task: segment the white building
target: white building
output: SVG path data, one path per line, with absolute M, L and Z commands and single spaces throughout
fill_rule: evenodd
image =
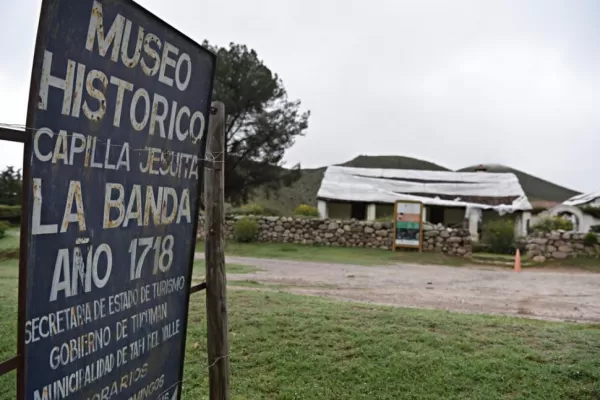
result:
M 408 200 L 419 201 L 424 204 L 424 220 L 433 223 L 441 223 L 447 226 L 463 225 L 466 218 L 473 239 L 478 240 L 479 223 L 499 218 L 515 218 L 515 235 L 525 235 L 532 208 L 516 176 L 510 173 L 462 172 L 355 168 L 332 166 L 327 169 L 317 195 L 319 213 L 322 218 L 372 220 L 385 217 L 392 217 L 395 200 Z
M 595 192 L 591 193 L 577 195 L 533 217 L 531 223 L 534 224 L 545 217 L 552 216 L 559 216 L 571 220 L 574 226 L 574 231 L 588 233 L 593 225 L 600 225 L 600 219 L 584 212 L 581 208 L 592 207 L 596 207 L 600 209 L 600 192 Z

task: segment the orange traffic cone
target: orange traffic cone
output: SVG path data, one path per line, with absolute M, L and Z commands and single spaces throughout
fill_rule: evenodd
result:
M 516 251 L 514 262 L 514 271 L 517 272 L 521 272 L 521 264 L 520 251 L 518 248 Z

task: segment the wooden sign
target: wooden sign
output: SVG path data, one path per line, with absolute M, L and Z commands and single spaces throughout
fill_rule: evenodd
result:
M 19 326 L 24 366 L 19 372 L 19 399 L 179 399 L 181 392 L 188 309 L 197 224 L 198 203 L 216 56 L 130 0 L 43 0 L 36 46 L 27 120 L 33 136 L 25 146 L 27 205 L 25 216 L 22 263 L 26 264 L 26 295 L 19 307 L 24 306 L 25 320 Z
M 423 203 L 414 201 L 399 201 L 394 204 L 394 232 L 393 251 L 397 248 L 415 248 L 422 249 L 423 235 L 423 223 L 422 219 L 423 211 Z

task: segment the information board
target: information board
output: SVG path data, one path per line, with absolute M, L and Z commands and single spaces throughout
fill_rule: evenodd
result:
M 393 248 L 399 247 L 412 248 L 417 248 L 421 249 L 422 245 L 422 220 L 423 206 L 421 202 L 403 201 L 396 201 L 394 208 L 394 214 L 395 218 L 394 225 L 394 239 Z
M 129 0 L 43 0 L 38 31 L 27 120 L 33 138 L 26 146 L 26 176 L 29 194 L 29 209 L 25 219 L 27 237 L 25 322 L 21 328 L 25 364 L 21 390 L 26 399 L 137 399 L 176 399 L 180 396 L 191 272 L 196 233 L 199 191 L 216 56 Z

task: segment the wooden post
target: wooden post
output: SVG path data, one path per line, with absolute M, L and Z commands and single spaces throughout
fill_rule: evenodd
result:
M 205 161 L 204 179 L 205 221 L 206 302 L 207 314 L 207 341 L 209 380 L 209 400 L 229 400 L 229 357 L 226 283 L 224 249 L 224 186 L 225 112 L 224 103 L 214 101 L 211 105 Z

